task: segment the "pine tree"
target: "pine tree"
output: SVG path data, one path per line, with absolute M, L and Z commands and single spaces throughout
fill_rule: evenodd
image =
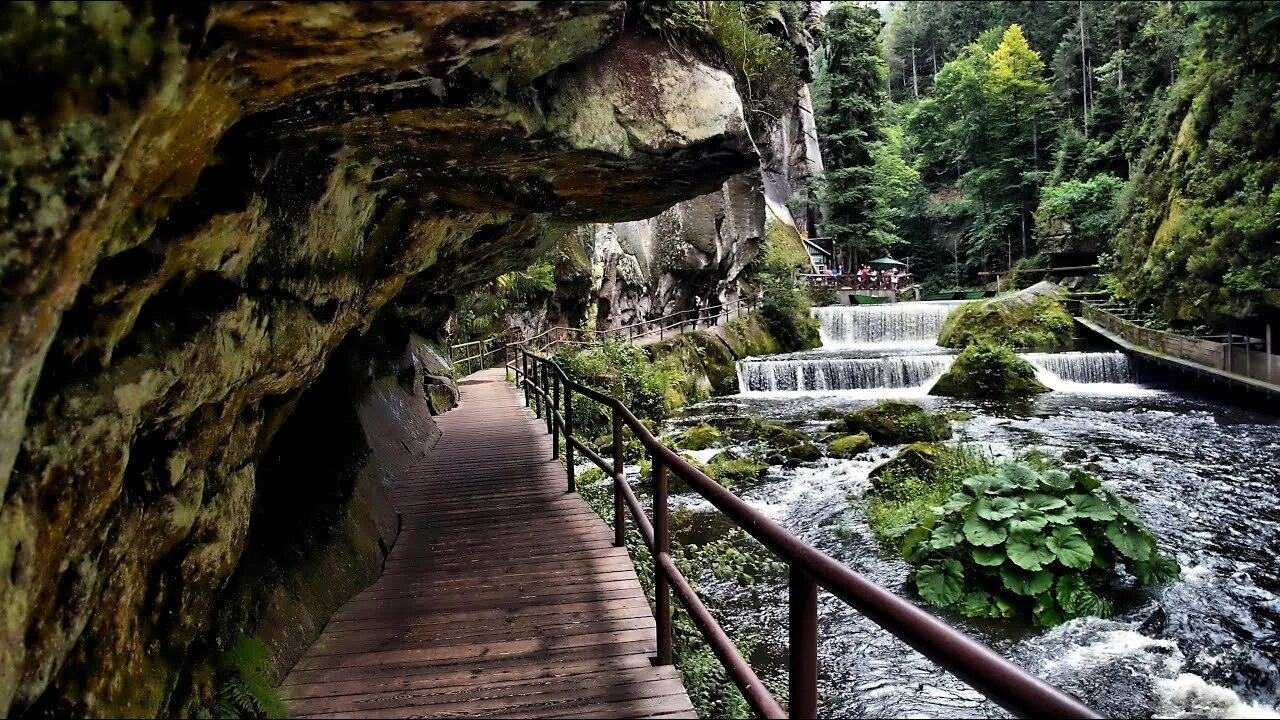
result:
M 882 24 L 877 11 L 851 2 L 837 2 L 825 16 L 827 28 L 824 43 L 824 104 L 818 110 L 823 146 L 824 162 L 829 169 L 820 179 L 820 198 L 825 210 L 824 232 L 836 238 L 841 247 L 863 254 L 881 249 L 893 238 L 883 213 L 877 213 L 874 143 L 880 140 L 885 99 L 885 65 L 881 56 L 878 37 Z

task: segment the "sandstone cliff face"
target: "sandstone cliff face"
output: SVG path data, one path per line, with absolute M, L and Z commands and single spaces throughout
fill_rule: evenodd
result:
M 557 268 L 558 288 L 545 311 L 521 319 L 514 334 L 527 337 L 553 325 L 615 328 L 694 308 L 699 300 L 707 307 L 737 299 L 742 271 L 756 258 L 766 237 L 775 237 L 803 253 L 799 240 L 816 224 L 816 203 L 808 211 L 812 179 L 823 170 L 808 84 L 798 86 L 794 103 L 778 119 L 760 119 L 755 125 L 758 133 L 753 142 L 760 158 L 759 165 L 726 181 L 719 189 L 678 204 L 653 217 L 638 221 L 587 225 L 575 231 L 569 240 L 572 250 Z M 792 43 L 807 78 L 810 40 L 804 28 L 788 28 L 779 16 L 777 32 Z
M 4 317 L 0 340 L 0 711 L 143 715 L 187 710 L 209 692 L 210 658 L 232 633 L 261 628 L 265 615 L 291 626 L 276 650 L 306 642 L 340 592 L 308 604 L 308 589 L 288 582 L 335 571 L 326 543 L 350 548 L 348 567 L 369 569 L 394 531 L 377 487 L 388 469 L 416 458 L 432 441 L 432 369 L 408 331 L 437 328 L 468 288 L 519 267 L 578 223 L 633 221 L 710 192 L 757 162 L 729 74 L 675 55 L 660 41 L 622 33 L 623 3 L 219 4 L 172 17 L 136 5 L 23 6 L 0 9 L 20 51 L 0 56 L 7 95 L 49 99 L 17 103 L 0 114 L 0 181 L 5 187 L 0 245 Z M 317 506 L 284 526 L 306 541 L 275 548 L 293 499 L 313 496 Z M 47 71 L 70 45 L 81 49 L 64 74 Z M 332 455 L 330 463 L 306 463 L 312 444 Z M 336 418 L 327 428 L 313 420 L 319 412 Z

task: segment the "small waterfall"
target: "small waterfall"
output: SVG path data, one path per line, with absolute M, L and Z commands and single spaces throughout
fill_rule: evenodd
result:
M 930 302 L 911 302 L 861 306 L 832 306 L 815 308 L 814 312 L 820 323 L 820 334 L 824 347 L 844 347 L 862 345 L 934 344 L 949 311 L 962 302 Z
M 1121 352 L 1069 352 L 1065 353 L 1026 353 L 1021 356 L 1037 368 L 1039 380 L 1052 389 L 1063 389 L 1081 385 L 1102 384 L 1128 384 L 1134 382 L 1134 375 L 1127 355 Z
M 953 355 L 920 355 L 913 356 L 855 359 L 809 359 L 741 361 L 737 366 L 740 392 L 751 392 L 861 390 L 927 388 L 951 366 Z

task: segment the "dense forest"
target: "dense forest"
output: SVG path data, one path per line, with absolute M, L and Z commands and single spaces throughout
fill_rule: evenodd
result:
M 1226 324 L 1271 315 L 1280 307 L 1280 158 L 1280 51 L 1272 40 L 1280 30 L 1280 4 L 1261 2 L 1124 2 L 950 2 L 834 3 L 825 15 L 825 36 L 815 59 L 815 106 L 827 168 L 819 192 L 826 216 L 824 232 L 862 259 L 888 252 L 910 259 L 928 288 L 971 286 L 1010 270 L 1100 264 L 1102 286 L 1120 298 L 1150 308 L 1170 323 Z

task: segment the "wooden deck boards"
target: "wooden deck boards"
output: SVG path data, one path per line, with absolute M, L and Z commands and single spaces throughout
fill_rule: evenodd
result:
M 676 669 L 651 665 L 655 647 L 653 618 L 625 549 L 611 547 L 612 532 L 576 495 L 566 493 L 564 467 L 552 459 L 544 425 L 523 407 L 522 398 L 504 382 L 502 370 L 486 370 L 461 381 L 462 404 L 438 419 L 444 435 L 428 459 L 398 480 L 390 492 L 403 517 L 402 530 L 379 581 L 341 607 L 279 689 L 294 715 L 312 717 L 694 717 L 694 712 Z

